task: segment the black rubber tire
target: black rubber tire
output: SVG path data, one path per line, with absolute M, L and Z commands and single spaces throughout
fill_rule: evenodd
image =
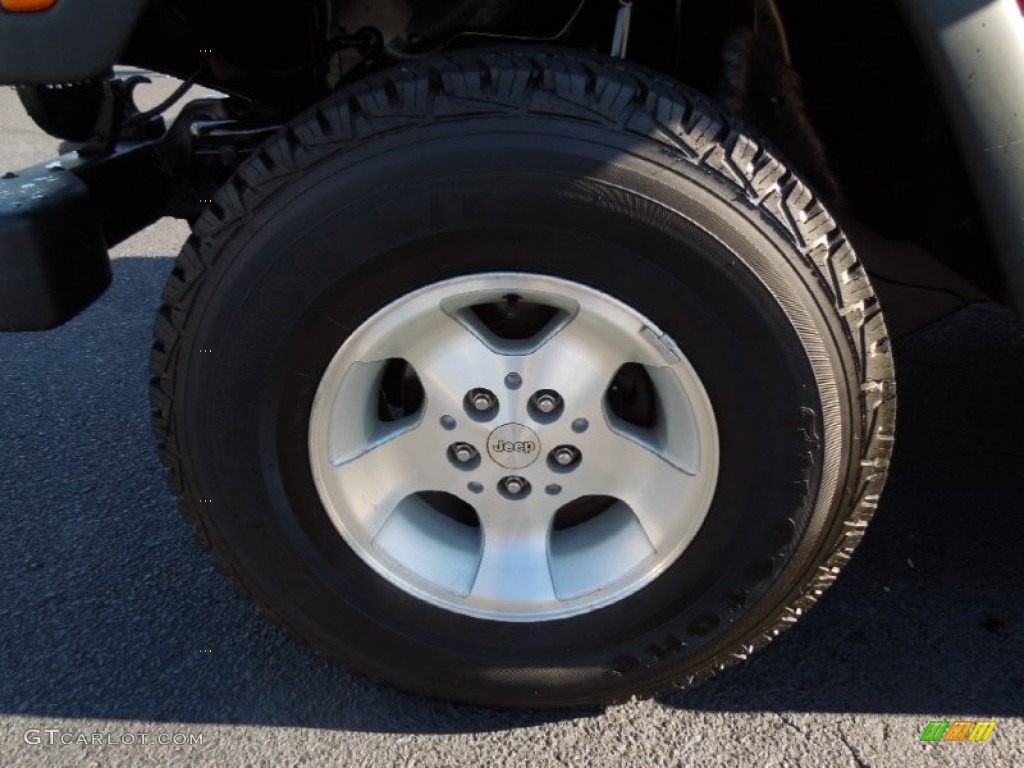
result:
M 103 86 L 100 80 L 91 80 L 78 83 L 63 85 L 20 86 L 16 89 L 22 104 L 37 126 L 51 136 L 73 142 L 82 142 L 88 139 L 96 125 L 103 103 Z
M 151 391 L 155 428 L 180 506 L 222 568 L 273 619 L 318 651 L 384 682 L 432 696 L 505 706 L 586 706 L 683 686 L 747 657 L 806 612 L 846 564 L 878 502 L 892 449 L 895 409 L 893 370 L 885 324 L 868 277 L 836 223 L 801 180 L 764 146 L 702 97 L 673 81 L 604 57 L 573 52 L 467 52 L 406 65 L 353 84 L 299 117 L 239 169 L 198 222 L 169 279 L 156 325 Z M 715 498 L 699 535 L 670 569 L 634 596 L 582 616 L 542 623 L 485 621 L 431 607 L 382 580 L 349 549 L 327 520 L 311 478 L 306 437 L 311 403 L 321 374 L 347 334 L 379 308 L 411 290 L 445 277 L 491 270 L 533 271 L 584 282 L 636 307 L 675 339 L 700 376 L 713 402 L 721 440 L 721 468 Z

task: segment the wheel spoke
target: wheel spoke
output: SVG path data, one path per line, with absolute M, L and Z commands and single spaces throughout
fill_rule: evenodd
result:
M 392 335 L 386 344 L 379 344 L 367 349 L 363 356 L 379 359 L 398 358 L 408 361 L 413 367 L 425 391 L 427 406 L 432 413 L 450 413 L 461 409 L 463 397 L 469 389 L 481 387 L 499 391 L 507 368 L 506 358 L 489 347 L 483 339 L 483 333 L 477 333 L 467 325 L 468 320 L 450 315 L 438 307 L 420 317 L 414 327 Z
M 413 493 L 430 490 L 450 490 L 439 486 L 451 472 L 445 453 L 422 425 L 417 425 L 381 440 L 362 453 L 327 470 L 322 480 L 327 487 L 337 489 L 355 502 L 349 511 L 356 525 L 370 532 L 372 538 L 403 499 Z
M 567 486 L 570 490 L 584 489 L 587 494 L 607 495 L 625 502 L 633 511 L 654 548 L 659 551 L 676 541 L 681 526 L 680 516 L 694 516 L 695 525 L 703 517 L 708 487 L 699 477 L 675 465 L 655 448 L 629 436 L 604 427 L 589 436 L 587 452 L 580 467 L 569 479 Z
M 547 339 L 537 350 L 523 358 L 521 368 L 534 389 L 550 389 L 560 392 L 566 411 L 577 417 L 584 416 L 591 419 L 600 415 L 601 403 L 615 373 L 622 363 L 621 357 L 601 337 L 600 328 L 584 317 L 576 316 Z
M 496 605 L 527 607 L 531 605 L 549 607 L 556 599 L 549 559 L 549 540 L 551 516 L 543 513 L 536 505 L 525 505 L 520 502 L 496 502 L 481 518 L 483 533 L 483 547 L 481 559 L 471 593 L 473 599 Z

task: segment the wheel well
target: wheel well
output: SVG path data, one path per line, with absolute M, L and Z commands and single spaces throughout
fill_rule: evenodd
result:
M 850 199 L 852 213 L 886 238 L 913 241 L 991 295 L 1003 296 L 994 253 L 945 109 L 917 45 L 895 4 L 884 0 L 864 0 L 858 3 L 801 3 L 796 0 L 780 0 L 790 25 L 794 64 L 802 78 L 810 116 L 828 148 L 829 160 Z
M 835 209 L 891 240 L 911 240 L 994 296 L 1001 293 L 991 249 L 947 119 L 916 46 L 895 6 L 887 0 L 867 0 L 857 3 L 807 3 L 800 0 L 647 0 L 633 8 L 629 58 L 704 91 L 766 136 Z M 521 0 L 297 0 L 263 12 L 240 0 L 151 0 L 122 61 L 198 81 L 235 95 L 241 102 L 296 111 L 371 70 L 454 46 L 550 44 L 609 51 L 619 0 L 551 0 L 540 9 Z
M 912 242 L 994 297 L 1003 295 L 993 251 L 944 108 L 915 42 L 894 3 L 878 0 L 855 3 L 807 3 L 800 0 L 732 0 L 720 3 L 667 0 L 657 5 L 661 17 L 636 11 L 631 58 L 674 76 L 706 92 L 766 136 L 809 181 L 842 217 L 855 219 L 886 239 Z
M 326 3 L 321 0 L 299 0 L 255 9 L 243 0 L 151 0 L 122 57 L 122 63 L 146 68 L 199 82 L 256 103 L 285 104 L 300 108 L 322 95 L 324 78 L 318 61 L 320 49 L 325 41 L 328 21 L 324 15 Z

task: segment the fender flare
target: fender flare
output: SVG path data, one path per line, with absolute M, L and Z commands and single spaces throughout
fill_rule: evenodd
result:
M 1024 85 L 1024 20 L 1018 0 L 898 0 L 898 5 L 911 30 L 943 100 L 999 261 L 1007 294 L 1019 317 L 1024 317 Z

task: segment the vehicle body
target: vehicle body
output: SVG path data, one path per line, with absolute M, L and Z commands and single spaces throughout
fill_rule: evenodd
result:
M 581 705 L 684 685 L 748 656 L 813 604 L 849 558 L 880 498 L 894 438 L 895 381 L 889 340 L 986 293 L 1024 309 L 1024 119 L 1017 109 L 1024 67 L 1024 20 L 1014 0 L 909 0 L 836 5 L 785 0 L 691 0 L 488 2 L 306 0 L 265 12 L 235 0 L 3 0 L 0 16 L 0 83 L 15 85 L 37 124 L 66 142 L 59 159 L 0 178 L 0 331 L 44 330 L 67 321 L 102 295 L 110 279 L 108 248 L 167 214 L 193 223 L 158 312 L 152 368 L 154 424 L 181 508 L 227 572 L 271 616 L 318 650 L 378 678 L 430 695 L 517 706 Z M 141 78 L 115 75 L 115 65 L 159 72 L 200 84 L 227 95 L 188 102 L 168 125 L 159 108 L 140 113 L 131 95 Z

